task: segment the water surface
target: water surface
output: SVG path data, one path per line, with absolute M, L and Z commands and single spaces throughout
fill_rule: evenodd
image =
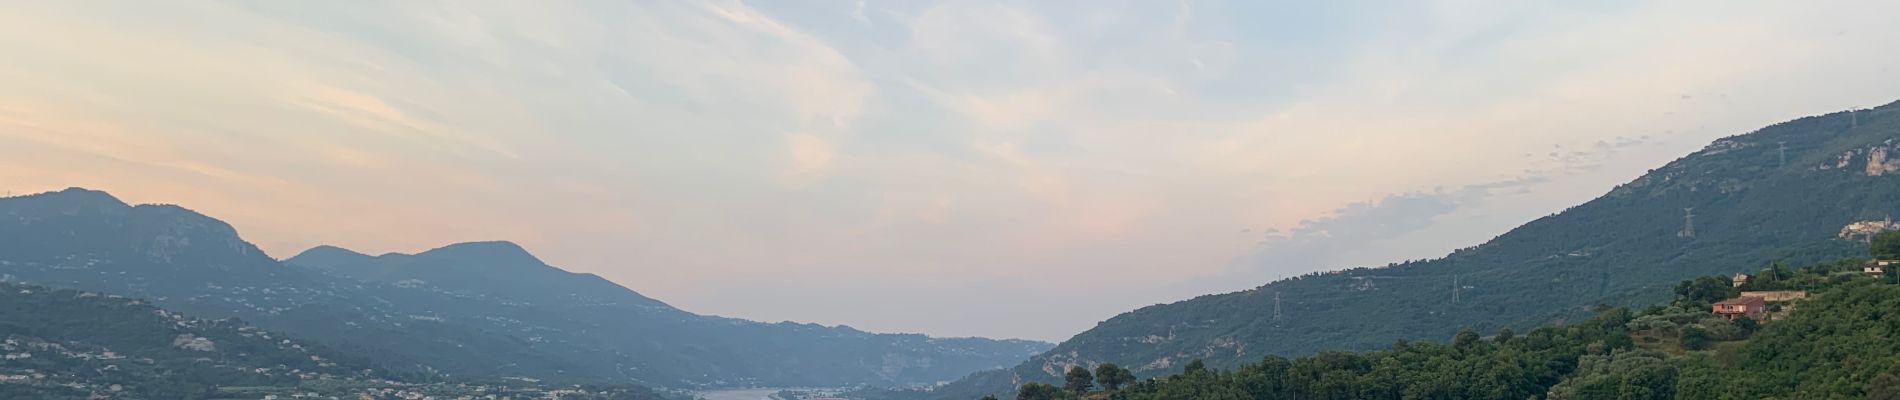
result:
M 783 389 L 736 389 L 732 390 L 718 390 L 697 392 L 695 395 L 707 400 L 767 400 L 771 398 L 770 396 L 778 392 Z

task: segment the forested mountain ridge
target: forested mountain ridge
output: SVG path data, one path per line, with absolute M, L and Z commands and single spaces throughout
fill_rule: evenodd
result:
M 1355 351 L 1382 348 L 1400 339 L 1443 339 L 1465 326 L 1488 332 L 1503 327 L 1528 328 L 1544 322 L 1584 318 L 1595 304 L 1649 304 L 1667 300 L 1670 283 L 1691 277 L 1752 269 L 1770 260 L 1808 262 L 1864 253 L 1859 244 L 1838 238 L 1848 223 L 1882 220 L 1900 209 L 1900 157 L 1888 157 L 1900 147 L 1900 102 L 1875 108 L 1803 118 L 1716 141 L 1701 150 L 1656 169 L 1589 202 L 1528 223 L 1483 244 L 1459 250 L 1439 259 L 1300 276 L 1248 290 L 1147 307 L 1111 318 L 1007 372 L 979 373 L 946 389 L 961 394 L 1007 391 L 999 383 L 1026 381 L 1056 381 L 1069 366 L 1111 362 L 1147 376 L 1177 372 L 1187 360 L 1204 359 L 1209 366 L 1232 367 L 1269 355 L 1296 356 L 1327 350 Z M 1693 229 L 1686 226 L 1685 209 L 1693 209 Z
M 1140 380 L 1114 364 L 1068 370 L 1061 386 L 1031 382 L 1018 391 L 1017 400 L 1311 399 L 1316 400 L 1395 399 L 1547 399 L 1555 400 L 1794 399 L 1900 399 L 1900 323 L 1891 314 L 1900 307 L 1900 271 L 1864 274 L 1865 259 L 1852 258 L 1794 268 L 1775 263 L 1738 287 L 1728 276 L 1706 276 L 1674 285 L 1674 300 L 1635 312 L 1625 308 L 1599 307 L 1597 316 L 1566 324 L 1547 324 L 1522 334 L 1506 327 L 1489 336 L 1463 329 L 1447 343 L 1398 341 L 1387 349 L 1360 353 L 1331 351 L 1292 359 L 1272 355 L 1231 370 L 1209 368 L 1196 359 L 1168 377 Z M 1719 315 L 1711 305 L 1762 291 L 1792 295 L 1755 297 L 1765 308 Z M 1887 232 L 1871 246 L 1880 258 L 1900 257 L 1900 232 Z
M 518 301 L 575 301 L 598 304 L 611 304 L 649 309 L 655 312 L 680 312 L 675 308 L 591 274 L 568 272 L 546 264 L 517 244 L 497 241 L 454 244 L 413 255 L 397 253 L 370 256 L 334 246 L 321 246 L 307 250 L 283 262 L 294 267 L 313 267 L 340 276 L 367 282 L 425 284 L 446 290 Z
M 369 285 L 304 269 L 287 268 L 240 238 L 227 223 L 175 206 L 128 205 L 103 192 L 75 188 L 56 192 L 0 199 L 0 280 L 145 298 L 164 308 L 206 318 L 240 318 L 267 329 L 297 334 L 351 353 L 370 355 L 387 367 L 405 371 L 472 376 L 510 374 L 532 376 L 537 371 L 557 371 L 572 367 L 573 363 L 541 354 L 526 341 L 490 333 L 473 321 L 449 321 L 434 317 L 431 311 L 456 300 L 391 285 Z
M 670 400 L 688 397 L 633 385 L 551 387 L 522 381 L 502 382 L 441 381 L 425 375 L 384 370 L 360 355 L 345 353 L 308 341 L 257 328 L 235 319 L 205 320 L 155 307 L 145 300 L 73 290 L 0 283 L 0 399 L 169 399 L 312 398 L 467 398 L 493 395 L 507 398 L 542 397 L 551 390 L 563 391 L 563 399 Z
M 209 395 L 216 386 L 293 386 L 303 379 L 336 378 L 371 379 L 394 377 L 362 358 L 339 353 L 314 344 L 282 336 L 230 320 L 198 320 L 157 308 L 142 300 L 94 293 L 0 283 L 0 355 L 0 374 L 9 384 L 0 385 L 0 398 L 83 398 L 97 393 L 134 398 L 189 398 Z
M 751 378 L 751 383 L 770 382 L 776 384 L 817 381 L 803 376 L 857 374 L 852 384 L 908 384 L 949 380 L 968 372 L 1010 364 L 1051 346 L 1042 342 L 972 338 L 937 338 L 908 334 L 872 334 L 850 328 L 791 323 L 770 324 L 687 313 L 591 274 L 571 273 L 546 264 L 516 244 L 505 242 L 477 242 L 450 245 L 412 255 L 397 253 L 371 256 L 332 246 L 314 248 L 284 261 L 289 266 L 327 271 L 371 284 L 427 289 L 491 305 L 468 314 L 508 318 L 523 337 L 547 339 L 539 333 L 548 328 L 577 335 L 600 351 L 622 352 L 640 358 L 666 360 L 651 366 L 671 374 L 703 373 L 703 379 Z M 719 362 L 755 366 L 740 375 L 723 375 L 714 368 Z
M 850 328 L 790 323 L 766 323 L 691 314 L 592 275 L 570 273 L 545 264 L 518 246 L 503 242 L 458 244 L 415 255 L 366 256 L 331 246 L 312 250 L 288 265 L 273 259 L 240 238 L 228 224 L 177 206 L 128 205 L 102 192 L 70 188 L 64 191 L 0 199 L 0 282 L 19 282 L 146 298 L 163 307 L 210 318 L 240 318 L 267 329 L 298 335 L 355 354 L 363 354 L 390 368 L 462 379 L 517 376 L 569 383 L 639 383 L 666 387 L 897 385 L 937 382 L 978 370 L 1009 365 L 1049 347 L 1047 343 L 1007 340 L 938 338 L 909 334 L 873 334 Z

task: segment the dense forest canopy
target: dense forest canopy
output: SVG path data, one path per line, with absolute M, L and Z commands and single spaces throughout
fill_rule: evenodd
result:
M 541 397 L 550 390 L 570 390 L 569 399 L 676 400 L 685 397 L 634 385 L 545 386 L 519 381 L 445 380 L 435 376 L 388 370 L 362 355 L 334 349 L 298 338 L 254 327 L 236 319 L 202 320 L 152 306 L 147 300 L 88 292 L 0 282 L 0 399 L 232 399 L 315 394 L 327 398 L 402 398 L 409 395 L 449 398 L 471 396 Z
M 1070 381 L 1065 390 L 1033 381 L 1016 392 L 1018 400 L 1091 399 L 1525 399 L 1761 399 L 1896 398 L 1900 393 L 1900 283 L 1895 272 L 1863 273 L 1864 259 L 1851 258 L 1793 268 L 1776 262 L 1755 273 L 1752 281 L 1737 287 L 1729 276 L 1702 276 L 1674 285 L 1674 300 L 1638 311 L 1602 305 L 1594 317 L 1572 323 L 1545 325 L 1520 334 L 1507 326 L 1487 334 L 1463 329 L 1444 344 L 1400 340 L 1385 349 L 1365 352 L 1326 352 L 1298 358 L 1271 356 L 1230 369 L 1209 369 L 1195 361 L 1178 372 L 1109 389 L 1106 381 L 1097 388 Z M 1712 313 L 1711 303 L 1736 297 L 1746 291 L 1803 291 L 1806 299 L 1769 302 L 1771 311 L 1758 318 L 1729 318 Z M 1876 247 L 1900 239 L 1900 232 L 1886 232 L 1873 239 Z

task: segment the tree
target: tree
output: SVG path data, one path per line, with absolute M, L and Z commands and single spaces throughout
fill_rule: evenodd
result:
M 985 395 L 979 400 L 999 400 L 993 395 Z
M 1680 328 L 1680 339 L 1682 347 L 1689 350 L 1701 350 L 1707 348 L 1709 344 L 1709 336 L 1707 330 L 1699 325 L 1687 325 Z
M 1066 389 L 1078 395 L 1085 394 L 1093 388 L 1094 377 L 1087 369 L 1079 365 L 1071 367 L 1065 376 L 1065 389 Z
M 1095 378 L 1105 390 L 1119 390 L 1122 385 L 1131 383 L 1136 379 L 1131 371 L 1120 367 L 1112 363 L 1102 363 L 1095 368 Z
M 1508 343 L 1515 338 L 1515 334 L 1513 330 L 1507 327 L 1500 329 L 1493 341 L 1499 344 L 1504 344 Z
M 1900 231 L 1889 231 L 1877 234 L 1870 239 L 1870 253 L 1877 259 L 1889 259 L 1900 258 Z
M 1867 399 L 1874 400 L 1900 400 L 1900 377 L 1896 377 L 1893 373 L 1883 373 L 1871 380 L 1865 389 Z
M 1741 335 L 1745 336 L 1752 334 L 1759 329 L 1759 322 L 1752 318 L 1739 318 L 1734 321 L 1734 325 L 1741 331 Z
M 1716 276 L 1705 276 L 1696 279 L 1683 281 L 1676 286 L 1674 291 L 1679 301 L 1701 306 L 1734 296 L 1732 281 Z
M 1061 389 L 1051 385 L 1035 382 L 1030 382 L 1021 386 L 1015 400 L 1057 400 L 1062 398 L 1063 393 Z
M 1453 348 L 1461 350 L 1469 350 L 1475 347 L 1480 341 L 1479 335 L 1474 331 L 1468 328 L 1459 331 L 1453 338 Z
M 1757 276 L 1757 283 L 1754 287 L 1759 288 L 1756 290 L 1776 290 L 1782 288 L 1783 281 L 1793 276 L 1779 260 L 1771 263 L 1769 267 L 1762 270 Z
M 1199 372 L 1205 371 L 1206 369 L 1205 363 L 1199 359 L 1195 359 L 1184 366 L 1183 373 L 1190 375 Z

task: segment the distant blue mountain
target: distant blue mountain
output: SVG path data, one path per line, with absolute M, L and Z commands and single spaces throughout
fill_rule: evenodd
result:
M 280 263 L 242 239 L 230 225 L 178 206 L 128 205 L 99 190 L 70 190 L 0 199 L 0 281 L 72 288 L 153 299 L 157 305 L 208 318 L 239 318 L 264 328 L 297 335 L 349 353 L 373 355 L 377 364 L 413 371 L 458 377 L 526 377 L 556 382 L 639 383 L 664 387 L 903 385 L 948 381 L 977 370 L 1009 366 L 1053 345 L 1034 341 L 932 338 L 921 335 L 867 333 L 850 328 L 790 323 L 771 324 L 688 313 L 591 274 L 571 273 L 546 264 L 521 247 L 507 242 L 460 243 L 416 254 L 367 255 L 333 246 L 316 247 Z
M 425 282 L 434 287 L 457 292 L 480 294 L 521 301 L 577 301 L 595 303 L 612 303 L 643 307 L 672 308 L 666 304 L 647 297 L 593 274 L 568 272 L 546 264 L 523 248 L 511 242 L 496 241 L 455 244 L 413 255 L 394 253 L 377 256 L 370 256 L 334 246 L 319 246 L 284 261 L 288 265 L 317 268 L 334 274 L 358 280 L 389 283 L 409 281 Z

